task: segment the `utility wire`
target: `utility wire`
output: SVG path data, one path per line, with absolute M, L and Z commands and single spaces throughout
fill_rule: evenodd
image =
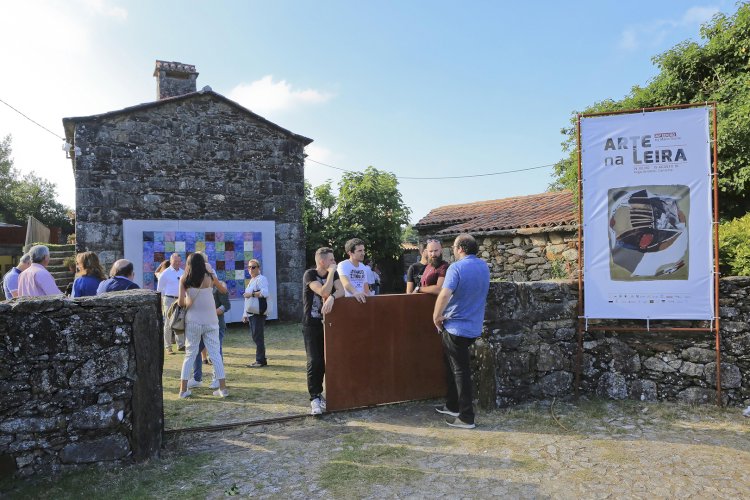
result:
M 547 164 L 539 166 L 520 169 L 489 173 L 453 176 L 427 177 L 396 176 L 397 179 L 402 180 L 436 180 L 453 179 L 470 178 L 490 176 L 521 172 L 551 167 L 556 164 Z M 305 161 L 310 161 L 323 166 L 346 172 L 356 172 L 320 162 L 307 157 Z
M 547 168 L 554 166 L 556 164 L 548 164 L 539 166 L 505 171 L 477 174 L 454 176 L 439 176 L 423 177 L 401 176 L 395 176 L 400 180 L 442 180 L 453 179 L 472 178 L 501 175 Z M 0 99 L 0 103 L 5 105 L 31 122 L 59 139 L 65 141 L 65 139 L 49 129 L 34 120 L 2 99 Z M 356 173 L 357 171 L 350 170 L 338 167 L 315 160 L 308 157 L 306 160 L 326 167 L 345 172 L 349 172 Z
M 0 98 L 0 103 L 5 105 L 31 122 L 53 135 L 59 139 L 64 141 L 65 139 L 57 134 L 46 127 L 37 122 L 22 112 L 12 106 Z

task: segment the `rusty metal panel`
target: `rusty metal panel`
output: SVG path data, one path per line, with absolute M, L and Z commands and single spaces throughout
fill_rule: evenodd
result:
M 441 338 L 432 322 L 432 314 L 436 297 L 428 294 L 370 296 L 365 304 L 358 303 L 354 298 L 336 299 L 333 311 L 325 317 L 325 348 L 326 370 L 325 381 L 327 406 L 330 411 L 393 402 L 441 397 L 447 392 Z

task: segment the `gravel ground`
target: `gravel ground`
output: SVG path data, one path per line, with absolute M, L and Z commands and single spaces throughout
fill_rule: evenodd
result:
M 282 424 L 240 428 L 219 433 L 179 434 L 168 442 L 164 458 L 177 458 L 188 451 L 205 454 L 205 462 L 185 486 L 188 490 L 204 480 L 217 486 L 201 495 L 211 499 L 228 495 L 301 498 L 312 497 L 362 498 L 413 497 L 616 498 L 707 498 L 742 498 L 750 495 L 750 423 L 735 409 L 594 401 L 577 405 L 556 403 L 553 414 L 545 405 L 525 406 L 506 411 L 479 412 L 476 430 L 459 430 L 447 427 L 428 403 L 411 403 L 329 415 Z

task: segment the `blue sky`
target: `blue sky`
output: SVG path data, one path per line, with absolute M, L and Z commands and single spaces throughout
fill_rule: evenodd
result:
M 717 12 L 734 13 L 735 2 L 633 1 L 625 3 L 610 1 L 546 2 L 456 1 L 214 1 L 25 0 L 4 2 L 0 8 L 0 44 L 5 48 L 0 97 L 62 137 L 61 117 L 95 114 L 155 100 L 154 61 L 160 59 L 194 64 L 199 72 L 198 89 L 206 85 L 280 125 L 315 140 L 307 149 L 309 158 L 349 170 L 361 170 L 369 165 L 407 177 L 427 177 L 478 174 L 526 168 L 554 163 L 562 157 L 560 129 L 568 125 L 571 113 L 599 100 L 623 97 L 633 85 L 644 85 L 657 72 L 650 59 L 686 39 L 699 40 L 699 26 Z M 436 206 L 540 193 L 550 184 L 552 168 L 512 174 L 459 180 L 401 180 L 399 186 L 415 222 Z M 0 104 L 0 135 L 13 134 L 15 167 L 56 181 L 61 202 L 75 206 L 73 171 L 61 148 L 61 141 Z M 308 161 L 305 176 L 314 184 L 341 179 L 338 171 Z

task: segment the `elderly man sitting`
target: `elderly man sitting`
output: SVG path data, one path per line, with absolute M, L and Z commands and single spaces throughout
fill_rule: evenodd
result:
M 42 296 L 62 294 L 62 291 L 57 287 L 54 279 L 50 272 L 46 269 L 50 260 L 50 253 L 48 247 L 41 245 L 36 245 L 30 249 L 29 253 L 31 257 L 31 265 L 18 276 L 18 297 L 33 296 Z
M 131 280 L 134 278 L 134 268 L 132 263 L 125 259 L 120 259 L 115 262 L 110 270 L 110 279 L 105 280 L 100 283 L 97 289 L 97 296 L 109 292 L 136 289 L 141 288 Z

